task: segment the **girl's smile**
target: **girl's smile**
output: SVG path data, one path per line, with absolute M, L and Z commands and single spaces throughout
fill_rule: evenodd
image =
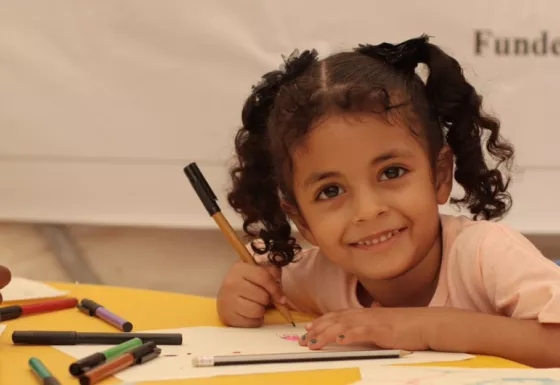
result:
M 363 238 L 355 242 L 352 242 L 347 245 L 361 250 L 378 252 L 383 251 L 392 246 L 394 242 L 398 241 L 398 239 L 407 228 L 403 227 L 392 230 L 379 232 Z

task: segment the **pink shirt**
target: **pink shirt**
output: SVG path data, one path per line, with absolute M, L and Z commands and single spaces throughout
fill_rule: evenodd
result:
M 467 218 L 442 215 L 443 241 L 443 256 L 438 285 L 429 307 L 451 307 L 523 319 L 537 319 L 543 323 L 560 323 L 560 267 L 545 257 L 522 235 L 502 224 L 486 221 L 473 221 Z M 290 306 L 295 310 L 315 315 L 351 308 L 362 308 L 356 296 L 357 278 L 341 269 L 326 258 L 317 247 L 300 252 L 298 261 L 285 267 L 282 272 L 282 284 Z

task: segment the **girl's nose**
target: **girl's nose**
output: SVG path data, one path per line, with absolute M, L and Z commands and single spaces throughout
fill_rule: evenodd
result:
M 364 188 L 355 195 L 354 208 L 354 223 L 366 222 L 375 218 L 387 212 L 388 210 L 388 206 L 384 199 L 371 188 Z

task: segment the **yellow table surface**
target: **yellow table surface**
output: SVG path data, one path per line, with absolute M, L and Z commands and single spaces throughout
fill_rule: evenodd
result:
M 134 332 L 149 330 L 201 326 L 220 326 L 215 309 L 215 300 L 211 299 L 172 293 L 102 286 L 50 283 L 56 288 L 70 291 L 70 295 L 79 298 L 91 298 L 134 324 Z M 16 330 L 72 330 L 86 332 L 116 332 L 115 328 L 94 317 L 89 317 L 74 309 L 25 317 L 4 322 L 6 329 L 0 338 L 0 385 L 14 384 L 23 385 L 40 383 L 26 364 L 30 356 L 39 357 L 62 384 L 78 384 L 70 375 L 67 368 L 74 359 L 49 346 L 14 346 L 11 341 L 11 333 Z M 257 384 L 306 384 L 315 383 L 329 385 L 350 384 L 360 379 L 358 369 L 337 370 L 234 376 L 189 380 L 179 380 L 155 382 L 146 382 L 145 385 L 156 384 L 174 385 L 179 384 L 225 385 L 242 384 L 246 385 Z M 431 365 L 470 368 L 521 368 L 525 366 L 498 358 L 481 356 L 465 361 L 422 365 Z M 282 323 L 283 319 L 277 312 L 271 311 L 266 318 L 267 323 Z M 296 322 L 305 322 L 310 319 L 302 315 L 293 314 Z M 119 380 L 113 378 L 102 381 L 102 384 L 120 384 Z M 162 303 L 172 303 L 173 307 L 164 307 Z

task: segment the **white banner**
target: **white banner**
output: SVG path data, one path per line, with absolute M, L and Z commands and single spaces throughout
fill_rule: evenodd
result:
M 521 171 L 513 187 L 514 209 L 505 221 L 525 232 L 560 232 L 560 209 L 555 201 L 560 185 L 560 130 L 555 120 L 560 86 L 560 4 L 556 1 L 409 1 L 259 1 L 255 0 L 157 1 L 139 0 L 117 1 L 40 1 L 10 0 L 0 4 L 0 218 L 17 220 L 200 227 L 213 226 L 182 172 L 182 165 L 196 160 L 222 199 L 228 182 L 225 168 L 232 153 L 232 139 L 240 122 L 240 112 L 243 101 L 260 75 L 281 65 L 280 55 L 299 49 L 316 48 L 322 56 L 363 43 L 398 42 L 425 33 L 461 62 L 467 76 L 485 96 L 486 107 L 501 118 L 504 134 L 515 143 Z

